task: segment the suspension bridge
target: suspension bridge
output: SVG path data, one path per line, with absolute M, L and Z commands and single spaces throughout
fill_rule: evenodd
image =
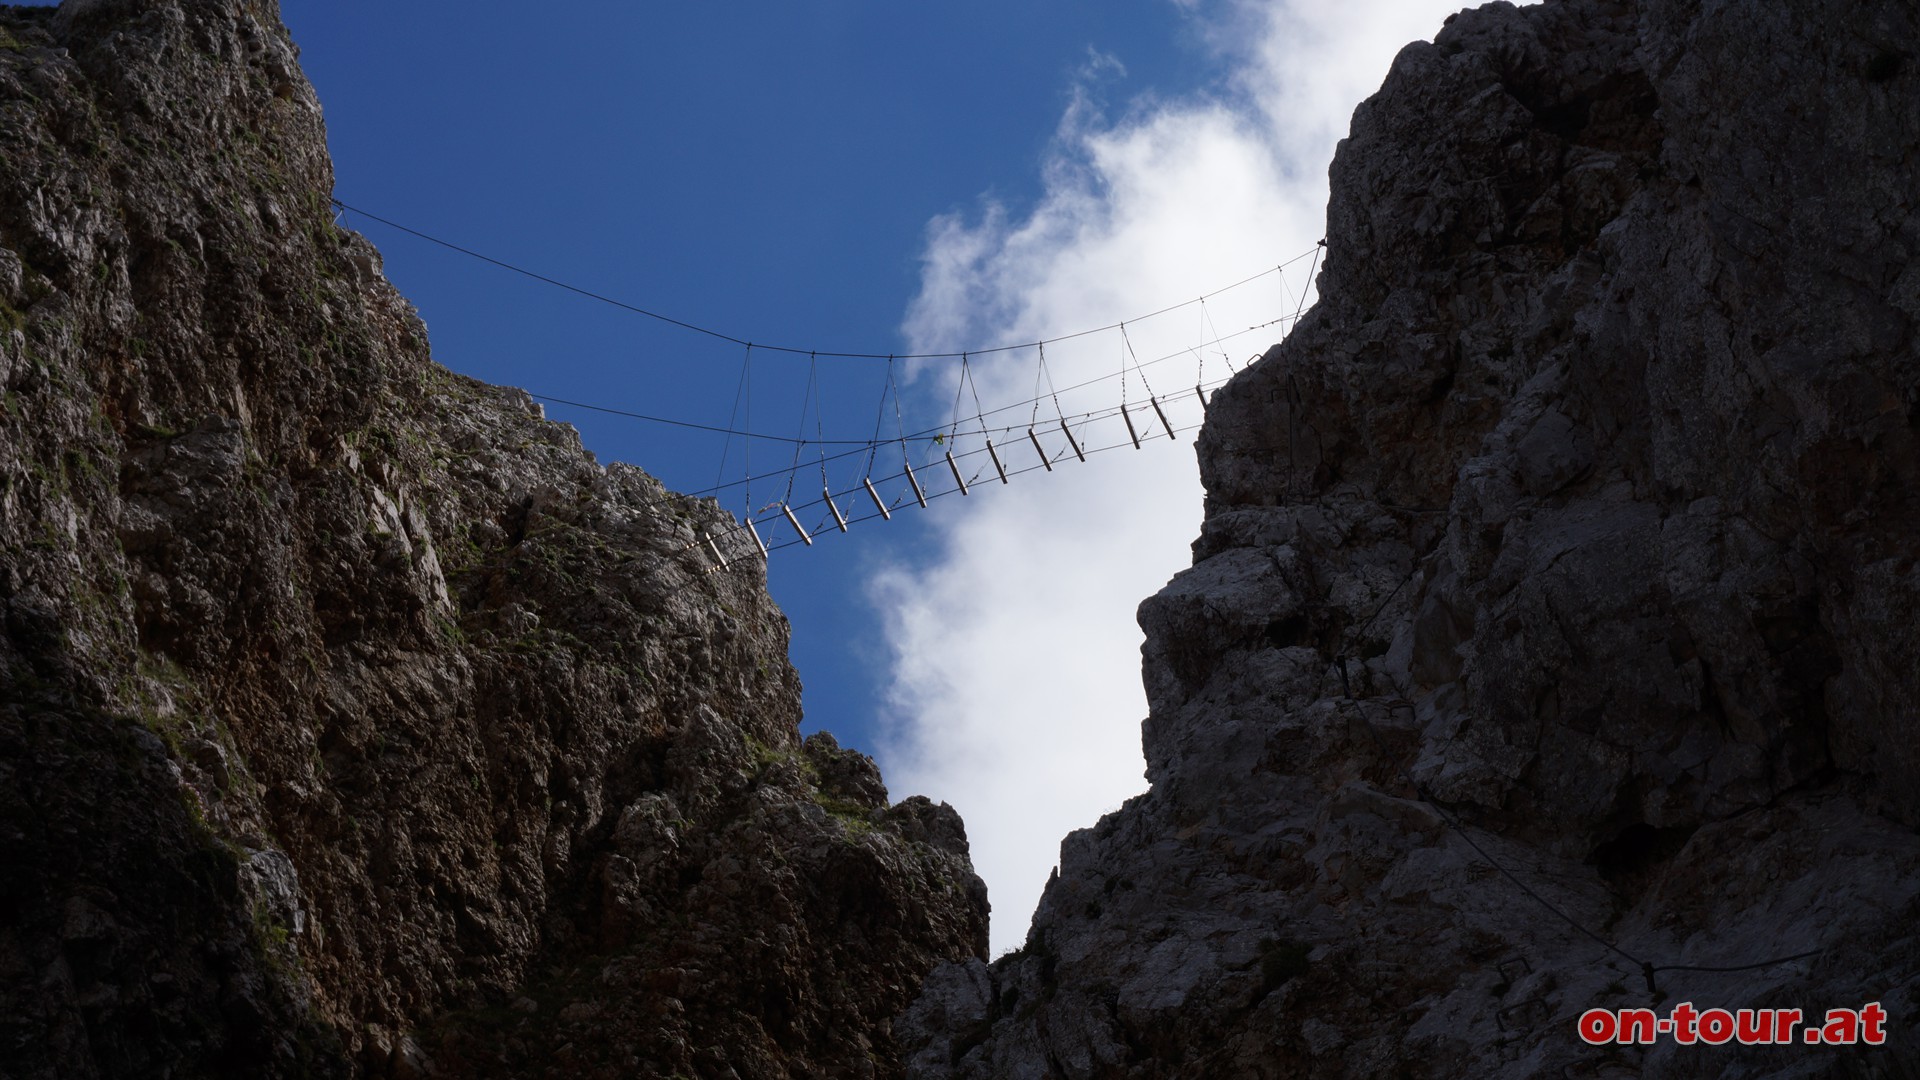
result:
M 1305 312 L 1324 241 L 1287 261 L 1202 296 L 1108 325 L 1023 343 L 949 352 L 891 353 L 831 351 L 758 343 L 648 310 L 533 272 L 334 201 L 339 209 L 592 300 L 744 348 L 734 412 L 723 425 L 653 415 L 533 392 L 538 401 L 650 422 L 723 434 L 719 481 L 694 497 L 742 490 L 745 508 L 732 529 L 703 536 L 694 543 L 708 552 L 710 574 L 791 547 L 808 545 L 910 507 L 926 508 L 934 499 L 970 496 L 979 485 L 1009 484 L 1015 476 L 1086 462 L 1090 456 L 1179 439 L 1202 425 L 1210 392 L 1238 373 L 1222 345 L 1265 330 L 1283 338 Z M 1650 995 L 1659 995 L 1659 972 L 1741 973 L 1809 960 L 1826 950 L 1805 950 L 1759 960 L 1714 964 L 1659 962 L 1633 952 L 1569 913 L 1488 852 L 1456 810 L 1443 804 L 1410 773 L 1408 757 L 1394 754 L 1365 710 L 1382 702 L 1355 697 L 1349 677 L 1346 632 L 1329 667 L 1337 667 L 1344 699 L 1361 709 L 1359 717 L 1383 761 L 1392 762 L 1407 795 L 1431 807 L 1477 856 L 1525 896 L 1604 950 L 1595 963 L 1615 957 L 1638 969 Z M 886 362 L 874 433 L 865 439 L 825 438 L 819 395 L 818 363 L 821 359 Z M 737 427 L 756 351 L 807 357 L 808 375 L 797 434 L 789 437 Z M 900 361 L 959 360 L 954 403 L 945 425 L 906 432 L 895 369 Z M 1287 269 L 1303 262 L 1305 282 L 1291 297 L 1291 310 L 1224 335 L 1213 326 L 1206 302 L 1272 276 L 1284 282 Z M 1046 346 L 1111 334 L 1118 340 L 1117 369 L 1064 387 L 1054 387 L 1046 358 Z M 1034 394 L 986 409 L 973 371 L 975 358 L 1030 350 L 1034 355 Z M 1143 361 L 1136 355 L 1128 328 L 1197 305 L 1208 331 L 1197 344 Z M 792 460 L 782 468 L 725 481 L 726 464 L 737 439 L 748 462 L 755 441 L 792 446 Z M 1108 404 L 1071 411 L 1061 404 L 1061 394 L 1090 390 L 1106 392 Z M 800 502 L 795 493 L 801 471 L 819 469 L 820 495 Z M 785 480 L 780 497 L 755 508 L 751 485 Z M 1381 600 L 1366 625 L 1377 619 L 1406 581 Z M 878 466 L 881 453 L 900 455 L 898 471 Z M 1209 349 L 1228 375 L 1206 375 Z M 897 425 L 892 436 L 880 435 L 890 405 Z M 1147 369 L 1155 369 L 1164 387 L 1156 392 Z M 1411 704 L 1397 699 L 1384 703 L 1388 711 Z M 832 468 L 853 479 L 832 483 Z M 1523 953 L 1507 963 L 1526 964 Z M 1192 373 L 1177 364 L 1191 359 Z M 811 417 L 815 435 L 804 432 Z
M 765 343 L 677 318 L 543 274 L 335 200 L 336 210 L 594 302 L 742 349 L 733 413 L 721 424 L 659 415 L 530 390 L 532 398 L 548 404 L 725 436 L 716 482 L 686 494 L 726 500 L 737 490 L 742 503 L 735 527 L 699 538 L 713 573 L 793 547 L 808 547 L 863 523 L 891 520 L 896 512 L 927 507 L 936 499 L 968 496 L 1029 473 L 1067 468 L 1096 455 L 1180 439 L 1202 425 L 1210 393 L 1237 373 L 1229 345 L 1264 331 L 1258 352 L 1290 329 L 1306 310 L 1324 241 L 1278 264 L 1198 296 L 1112 323 L 1023 342 L 949 351 L 894 352 L 833 350 Z M 873 432 L 864 438 L 826 437 L 820 365 L 822 361 L 866 363 L 879 387 Z M 795 435 L 753 431 L 749 419 L 756 354 L 805 362 L 806 378 Z M 945 424 L 907 431 L 898 375 L 901 364 L 956 363 L 953 404 Z M 1061 386 L 1056 386 L 1046 353 L 1070 343 L 1085 348 L 1108 338 L 1116 358 L 1111 370 Z M 1018 354 L 1031 354 L 1033 393 L 988 407 L 980 394 L 976 368 L 991 356 L 1003 373 Z M 1194 343 L 1144 360 L 1135 352 L 1134 339 L 1141 327 L 1181 312 L 1199 315 Z M 1222 334 L 1208 304 L 1263 283 L 1279 286 L 1264 306 L 1269 317 Z M 787 465 L 757 473 L 752 470 L 753 447 L 764 442 L 792 449 Z M 756 503 L 754 485 L 781 489 L 777 498 Z M 818 488 L 800 490 L 800 476 L 818 470 Z M 740 476 L 725 476 L 739 446 Z M 1062 396 L 1100 403 L 1069 408 Z M 894 430 L 884 434 L 890 412 Z

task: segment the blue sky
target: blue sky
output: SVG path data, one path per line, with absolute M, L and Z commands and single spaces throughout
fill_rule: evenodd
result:
M 1399 45 L 1434 32 L 1452 5 L 1434 0 L 1018 0 L 958 4 L 831 0 L 679 5 L 594 2 L 548 9 L 523 4 L 283 0 L 283 11 L 325 107 L 342 201 L 593 291 L 752 341 L 843 352 L 948 351 L 1073 333 L 1195 298 L 1311 250 L 1324 222 L 1325 169 L 1355 103 L 1376 88 Z M 774 554 L 770 588 L 791 618 L 808 722 L 879 758 L 894 797 L 925 793 L 960 808 L 994 903 L 993 949 L 1017 945 L 1062 837 L 1141 790 L 1138 603 L 1185 565 L 1200 518 L 1190 433 L 995 482 L 976 473 L 973 493 Z M 387 274 L 423 313 L 437 360 L 461 372 L 555 397 L 725 427 L 733 413 L 746 350 L 583 299 L 348 215 L 385 253 Z M 1102 380 L 1061 396 L 1063 410 L 1111 410 L 1128 359 L 1177 358 L 1128 373 L 1125 392 L 1136 411 L 1147 388 L 1165 397 L 1265 349 L 1311 296 L 1306 262 L 1195 307 L 1048 348 L 1056 383 Z M 755 351 L 743 428 L 866 440 L 881 419 L 886 362 L 806 359 Z M 686 492 L 745 475 L 739 440 L 721 471 L 722 438 L 549 404 L 603 460 L 632 461 Z M 908 431 L 951 420 L 957 366 L 938 361 L 895 366 Z M 1038 357 L 1027 351 L 974 358 L 968 369 L 986 408 L 1032 397 Z M 736 514 L 767 507 L 787 494 L 784 477 L 721 493 Z M 1081 429 L 1088 443 L 1114 445 L 1126 436 L 1112 414 Z M 756 443 L 754 472 L 788 466 L 793 447 Z M 836 492 L 858 483 L 864 457 L 830 466 Z M 818 466 L 797 474 L 794 502 L 818 497 Z M 1198 421 L 1192 398 L 1170 408 L 1176 425 Z M 922 449 L 915 467 L 953 486 Z M 1009 464 L 1036 461 L 1016 437 Z M 896 474 L 897 449 L 873 473 Z
M 324 104 L 342 201 L 592 290 L 752 340 L 847 351 L 903 352 L 902 318 L 918 290 L 927 223 L 991 193 L 1018 208 L 1039 194 L 1039 163 L 1093 53 L 1122 58 L 1126 74 L 1107 69 L 1100 89 L 1118 98 L 1183 92 L 1211 75 L 1178 7 L 1158 0 L 898 4 L 866 2 L 671 4 L 591 3 L 544 10 L 516 4 L 286 0 L 282 10 Z M 459 371 L 559 397 L 726 426 L 745 350 L 656 324 L 501 271 L 349 216 L 385 253 L 388 274 L 428 321 L 436 358 Z M 873 543 L 910 558 L 923 524 L 909 516 L 786 556 L 770 575 L 774 592 L 795 624 L 794 658 L 805 683 L 808 729 L 826 725 L 847 743 L 873 751 L 878 627 L 858 600 Z M 714 485 L 725 440 L 551 405 L 603 460 L 633 461 L 682 491 Z M 870 437 L 886 365 L 838 361 L 822 370 L 827 437 Z M 760 354 L 753 367 L 755 427 L 792 435 L 800 430 L 806 359 Z M 756 445 L 755 471 L 792 462 L 790 450 Z M 729 479 L 738 479 L 745 459 L 735 443 Z

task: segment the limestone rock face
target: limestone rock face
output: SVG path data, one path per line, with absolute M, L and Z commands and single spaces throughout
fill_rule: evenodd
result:
M 986 908 L 958 817 L 945 805 L 889 801 L 873 763 L 821 736 L 800 741 L 798 682 L 786 659 L 787 627 L 746 552 L 716 574 L 698 542 L 730 521 L 713 503 L 675 495 L 635 467 L 601 466 L 523 393 L 476 384 L 430 362 L 423 324 L 384 279 L 373 247 L 334 224 L 321 112 L 271 0 L 70 0 L 59 8 L 0 7 L 0 864 L 0 1074 L 11 1078 L 213 1076 L 886 1076 L 899 1070 L 888 1025 L 935 963 L 984 953 Z
M 1585 1046 L 1574 1022 L 1590 1006 L 1883 1006 L 1910 1029 L 1920 994 L 1920 475 L 1920 170 L 1920 29 L 1913 6 L 1841 1 L 1750 6 L 1667 0 L 1550 0 L 1470 10 L 1401 54 L 1334 159 L 1321 300 L 1299 329 L 1215 397 L 1198 452 L 1209 501 L 1194 565 L 1143 605 L 1149 792 L 1066 842 L 1024 949 L 995 963 L 943 967 L 898 1028 L 917 1077 L 1749 1076 L 1902 1075 L 1920 1065 L 1911 1039 L 1879 1049 Z

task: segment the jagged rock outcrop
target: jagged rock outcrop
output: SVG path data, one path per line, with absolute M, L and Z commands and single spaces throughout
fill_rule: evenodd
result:
M 986 903 L 956 814 L 918 798 L 891 806 L 872 762 L 822 736 L 798 739 L 799 684 L 786 658 L 787 628 L 750 557 L 715 575 L 697 541 L 730 521 L 713 503 L 674 495 L 636 468 L 600 465 L 522 393 L 480 385 L 431 363 L 422 323 L 384 279 L 373 247 L 335 224 L 320 111 L 271 0 L 71 0 L 56 9 L 0 6 L 0 868 L 0 1073 L 11 1078 L 213 1076 L 886 1076 L 899 1071 L 888 1025 L 934 963 L 984 953 Z
M 1209 501 L 1194 565 L 1143 605 L 1149 792 L 1066 842 L 1024 949 L 995 963 L 943 967 L 899 1029 L 917 1077 L 1754 1076 L 1907 1075 L 1920 1066 L 1911 1031 L 1920 994 L 1920 487 L 1920 213 L 1920 29 L 1913 6 L 1837 0 L 1758 6 L 1673 0 L 1551 0 L 1531 8 L 1489 4 L 1403 51 L 1334 159 L 1321 300 L 1302 326 L 1216 397 L 1198 450 Z M 1583 1009 L 1690 1001 L 1701 1007 L 1885 1005 L 1892 1039 L 1885 1048 L 1584 1046 L 1573 1026 Z M 1656 969 L 1652 994 L 1638 963 L 1733 968 L 1817 949 L 1804 959 L 1738 971 Z

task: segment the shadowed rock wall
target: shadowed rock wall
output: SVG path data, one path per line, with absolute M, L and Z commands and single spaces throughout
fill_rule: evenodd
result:
M 1017 1077 L 1821 1075 L 1920 1068 L 1911 1039 L 1880 1049 L 1583 1046 L 1573 1020 L 1592 1005 L 1855 1007 L 1874 1000 L 1911 1027 L 1920 990 L 1920 623 L 1920 461 L 1919 72 L 1913 7 L 1837 0 L 1779 5 L 1553 0 L 1524 10 L 1498 3 L 1451 18 L 1433 42 L 1407 46 L 1334 159 L 1321 301 L 1296 332 L 1216 396 L 1198 450 L 1209 502 L 1193 566 L 1143 605 L 1149 793 L 1069 838 L 1023 950 L 997 963 L 944 967 L 903 1023 L 916 1076 Z M 1736 967 L 1816 949 L 1805 959 L 1736 972 L 1667 969 L 1649 994 L 1640 964 Z
M 743 551 L 732 573 L 710 574 L 696 540 L 731 523 L 713 503 L 673 495 L 637 468 L 600 465 L 522 393 L 478 384 L 431 363 L 423 325 L 382 276 L 373 247 L 334 224 L 321 112 L 271 0 L 71 0 L 58 9 L 0 7 L 0 867 L 0 1072 L 8 1076 L 417 1075 L 431 1062 L 442 1076 L 891 1075 L 898 1067 L 887 1025 L 934 963 L 984 952 L 986 903 L 956 814 L 918 798 L 891 806 L 872 762 L 822 736 L 799 740 L 799 684 L 786 658 L 787 625 Z

